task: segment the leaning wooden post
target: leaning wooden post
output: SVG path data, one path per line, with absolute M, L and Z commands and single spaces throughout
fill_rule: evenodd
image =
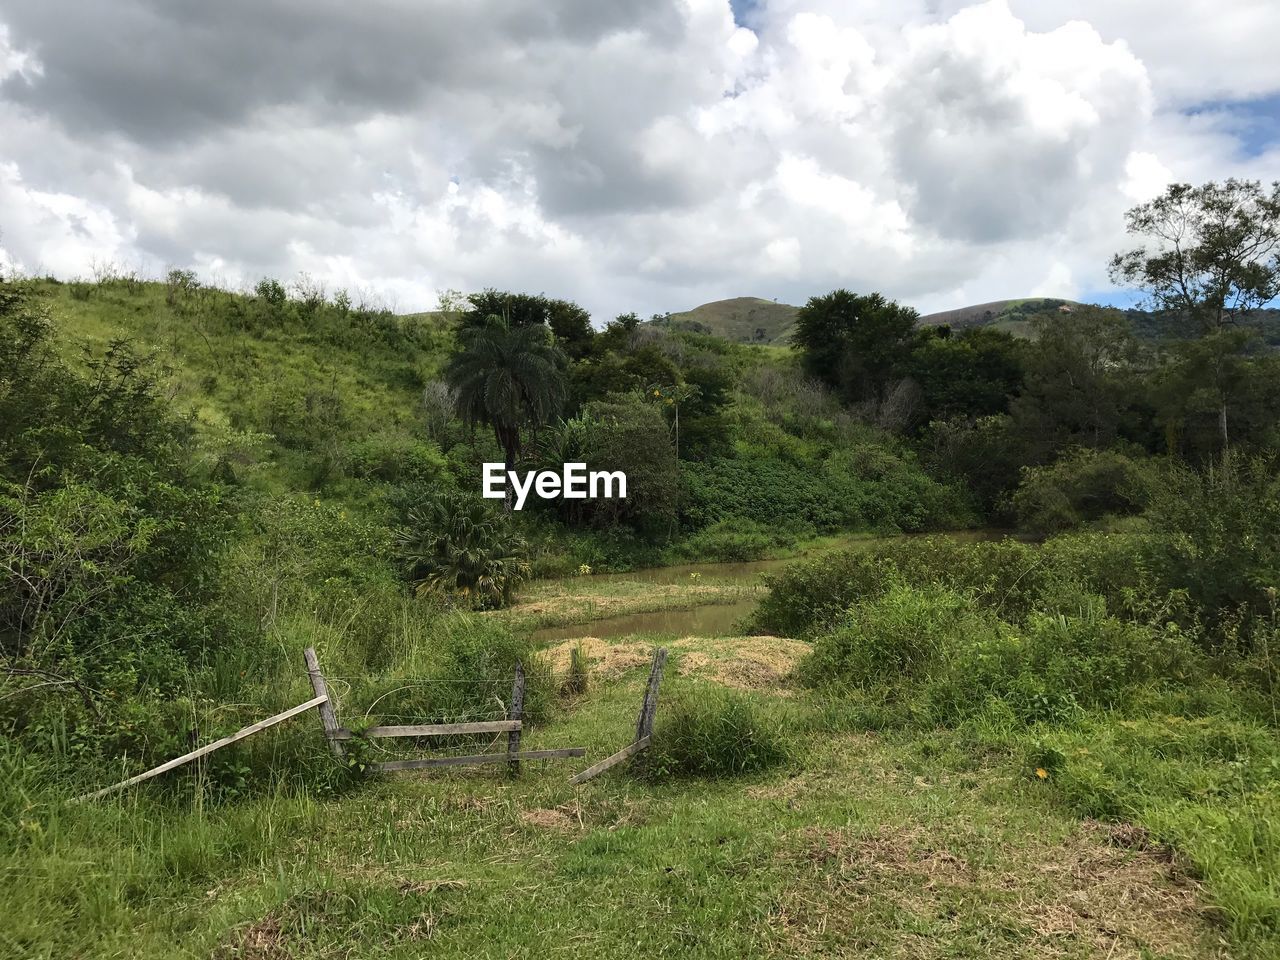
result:
M 635 740 L 639 741 L 651 737 L 656 711 L 659 687 L 668 651 L 664 648 L 658 648 L 655 653 L 652 667 L 637 723 Z
M 329 695 L 327 684 L 321 671 L 314 648 L 309 647 L 304 650 L 304 657 L 313 689 L 317 697 L 325 697 L 324 702 L 319 705 L 318 710 L 330 749 L 334 757 L 341 760 L 345 757 L 345 751 L 341 742 L 337 737 L 340 728 Z
M 509 710 L 508 720 L 517 721 L 522 721 L 523 705 L 525 689 L 525 676 L 521 662 L 517 661 L 515 667 L 515 673 Z M 511 775 L 518 775 L 520 771 L 520 761 L 518 757 L 521 738 L 521 727 L 508 732 L 508 754 L 510 759 L 508 770 Z

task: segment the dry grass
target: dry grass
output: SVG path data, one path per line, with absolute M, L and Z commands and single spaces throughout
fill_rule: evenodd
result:
M 788 677 L 798 662 L 809 651 L 809 645 L 799 641 L 771 636 L 721 637 L 710 641 L 687 637 L 672 646 L 681 653 L 678 663 L 680 674 L 738 689 L 770 691 L 781 696 L 791 692 L 785 689 Z
M 571 639 L 546 649 L 543 653 L 555 676 L 568 675 L 572 652 L 576 648 L 580 648 L 592 674 L 611 679 L 650 662 L 653 649 L 645 644 L 629 642 L 612 642 L 598 638 L 587 637 L 578 639 Z
M 985 913 L 1014 945 L 1010 955 L 1031 957 L 1186 958 L 1220 955 L 1199 887 L 1159 851 L 1129 848 L 1110 826 L 1087 821 L 1065 840 L 1051 842 L 1032 836 L 1010 845 L 975 844 L 976 837 L 949 836 L 918 824 L 885 825 L 865 834 L 852 829 L 808 827 L 797 831 L 780 855 L 796 868 L 803 882 L 787 893 L 776 918 L 792 943 L 806 952 L 822 953 L 832 939 L 846 947 L 859 944 L 859 918 L 884 908 L 885 901 L 914 918 L 892 943 L 880 943 L 884 956 L 943 956 L 946 942 L 913 931 L 954 925 L 959 913 Z M 956 851 L 980 849 L 978 858 Z

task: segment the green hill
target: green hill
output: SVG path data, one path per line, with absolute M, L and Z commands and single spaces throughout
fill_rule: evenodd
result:
M 1038 315 L 1069 311 L 1082 305 L 1075 301 L 1051 298 L 1022 298 L 989 302 L 925 315 L 920 320 L 921 326 L 939 326 L 946 325 L 958 330 L 982 327 L 992 327 L 1017 336 L 1030 336 L 1030 321 Z
M 671 314 L 663 321 L 676 328 L 714 335 L 739 343 L 787 344 L 794 328 L 798 306 L 752 297 L 739 297 L 704 304 L 687 311 Z M 956 329 L 992 326 L 1018 336 L 1028 336 L 1031 319 L 1036 315 L 1078 306 L 1074 301 L 1046 298 L 1024 298 L 989 302 L 926 315 L 919 322 L 924 326 L 948 325 Z
M 687 311 L 669 315 L 668 322 L 674 327 L 720 336 L 735 342 L 744 343 L 770 344 L 787 342 L 793 329 L 798 307 L 754 297 L 739 297 L 704 304 Z
M 159 282 L 119 281 L 97 284 L 42 281 L 37 286 L 54 319 L 62 350 L 70 359 L 102 354 L 113 341 L 126 340 L 161 362 L 176 410 L 189 417 L 209 457 L 223 462 L 255 486 L 275 492 L 322 489 L 349 502 L 367 500 L 375 488 L 367 483 L 439 454 L 422 439 L 422 388 L 438 375 L 453 339 L 449 323 L 438 313 L 397 316 L 388 311 L 323 303 L 279 302 L 210 288 L 176 289 Z

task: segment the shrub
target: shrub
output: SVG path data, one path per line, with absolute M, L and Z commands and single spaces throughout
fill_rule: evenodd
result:
M 1012 499 L 1021 529 L 1041 535 L 1056 533 L 1110 516 L 1140 513 L 1149 498 L 1149 470 L 1136 461 L 1118 452 L 1078 449 L 1065 454 L 1049 466 L 1023 467 L 1021 482 Z
M 628 477 L 626 498 L 586 500 L 559 499 L 549 505 L 564 521 L 609 531 L 624 525 L 648 542 L 665 541 L 674 529 L 679 488 L 677 464 L 671 433 L 661 411 L 636 394 L 588 403 L 580 416 L 563 423 L 542 441 L 542 458 L 548 468 L 557 469 L 565 462 L 578 461 L 587 463 L 591 471 L 621 471 Z
M 675 776 L 727 777 L 755 773 L 784 762 L 788 755 L 782 722 L 778 716 L 767 712 L 754 700 L 742 693 L 720 688 L 678 692 L 658 711 L 652 745 L 642 756 L 640 767 L 646 776 L 657 778 Z
M 450 494 L 409 512 L 408 525 L 398 536 L 399 549 L 408 569 L 409 578 L 417 585 L 419 595 L 434 593 L 469 606 L 500 607 L 508 603 L 513 589 L 529 575 L 528 544 L 513 528 L 508 517 L 477 498 Z
M 961 624 L 972 619 L 970 607 L 963 597 L 946 590 L 931 588 L 914 589 L 899 583 L 893 585 L 881 596 L 851 607 L 843 624 L 816 639 L 811 653 L 802 661 L 797 673 L 802 682 L 815 686 L 832 682 L 849 682 L 861 685 L 892 681 L 904 683 L 923 680 L 935 673 L 961 629 Z
M 680 545 L 680 554 L 693 559 L 725 562 L 757 560 L 776 549 L 789 547 L 795 544 L 795 535 L 784 530 L 772 529 L 748 519 L 733 521 L 722 521 L 696 533 L 685 539 Z
M 851 603 L 878 596 L 895 582 L 917 585 L 937 584 L 965 595 L 1007 620 L 1019 623 L 1032 609 L 1066 610 L 1084 595 L 1100 595 L 1112 609 L 1147 619 L 1169 618 L 1180 607 L 1153 573 L 1145 537 L 1093 534 L 1056 538 L 1038 546 L 1010 539 L 972 542 L 953 537 L 930 537 L 863 545 L 829 555 L 798 561 L 764 580 L 769 589 L 753 616 L 756 629 L 791 636 L 803 636 L 837 624 Z
M 811 653 L 801 662 L 796 675 L 810 686 L 841 684 L 883 689 L 889 695 L 912 703 L 915 714 L 928 722 L 955 722 L 991 706 L 1020 723 L 1067 719 L 1087 707 L 1120 708 L 1134 691 L 1153 683 L 1182 683 L 1202 674 L 1204 666 L 1188 636 L 1175 626 L 1155 627 L 1111 617 L 1098 597 L 1074 615 L 1033 613 L 1021 630 L 980 610 L 973 600 L 937 586 L 910 587 L 897 582 L 881 596 L 852 605 L 843 624 L 816 639 Z
M 1232 455 L 1202 471 L 1171 464 L 1156 485 L 1147 516 L 1154 536 L 1148 541 L 1150 563 L 1169 589 L 1184 589 L 1209 621 L 1218 621 L 1242 606 L 1258 617 L 1265 616 L 1269 609 L 1268 588 L 1280 586 L 1280 479 L 1276 461 Z

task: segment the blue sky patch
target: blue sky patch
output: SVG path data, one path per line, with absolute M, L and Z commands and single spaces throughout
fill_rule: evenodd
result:
M 1280 92 L 1253 99 L 1240 101 L 1212 101 L 1185 111 L 1188 116 L 1207 114 L 1216 115 L 1226 128 L 1240 140 L 1243 155 L 1250 158 L 1258 156 L 1280 142 Z

